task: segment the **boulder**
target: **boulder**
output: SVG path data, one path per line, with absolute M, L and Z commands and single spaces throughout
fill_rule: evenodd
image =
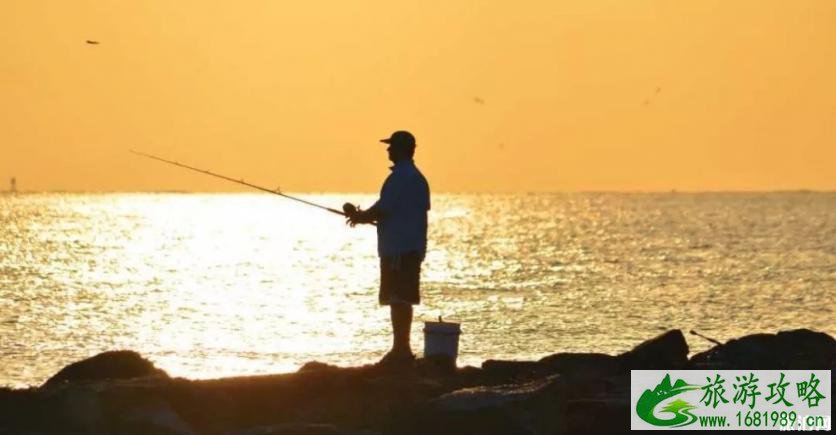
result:
M 776 334 L 754 334 L 734 339 L 693 356 L 688 363 L 688 369 L 738 370 L 753 369 L 770 369 L 774 370 L 789 369 L 836 369 L 836 340 L 827 334 L 806 329 L 783 331 Z
M 526 435 L 555 433 L 559 431 L 561 398 L 559 392 L 563 383 L 560 377 L 556 375 L 528 383 L 486 387 L 482 386 L 457 390 L 434 399 L 409 417 L 398 421 L 386 429 L 386 434 L 419 435 L 427 434 L 440 435 L 448 434 L 453 435 Z
M 563 427 L 563 433 L 572 434 L 605 434 L 628 433 L 630 413 L 630 373 L 623 373 L 618 375 L 606 376 L 578 376 L 570 378 L 564 391 L 566 402 Z
M 618 373 L 621 368 L 621 363 L 618 358 L 611 355 L 596 353 L 558 353 L 543 358 L 539 360 L 539 364 L 550 372 L 554 372 L 566 375 L 597 376 L 608 375 Z
M 32 427 L 47 431 L 47 433 L 99 434 L 107 432 L 107 423 L 106 412 L 95 387 L 89 386 L 71 387 L 54 389 L 44 394 L 41 410 L 50 417 L 31 421 Z
M 563 433 L 575 435 L 586 434 L 606 434 L 610 435 L 630 433 L 629 427 L 630 415 L 629 396 L 624 397 L 605 397 L 590 399 L 576 399 L 567 401 L 566 410 L 566 420 Z
M 590 353 L 559 353 L 534 361 L 486 361 L 481 368 L 457 368 L 451 359 L 423 359 L 408 367 L 392 370 L 374 366 L 340 367 L 311 362 L 295 373 L 203 380 L 173 379 L 134 352 L 108 352 L 68 366 L 40 387 L 23 390 L 0 389 L 0 434 L 35 433 L 41 434 L 98 433 L 187 435 L 197 433 L 236 435 L 303 434 L 375 435 L 380 434 L 416 435 L 527 434 L 626 433 L 629 429 L 629 369 L 833 369 L 836 358 L 836 341 L 826 334 L 804 329 L 770 334 L 755 334 L 722 344 L 687 360 L 688 346 L 681 331 L 672 330 L 653 338 L 618 356 Z
M 42 401 L 40 396 L 35 389 L 16 390 L 5 388 L 0 388 L 0 423 L 0 434 L 10 433 L 3 431 L 9 428 L 19 426 L 21 423 L 36 419 L 41 415 Z
M 540 362 L 534 361 L 493 360 L 485 360 L 481 366 L 484 376 L 492 380 L 500 382 L 507 382 L 525 380 L 540 376 L 545 374 L 544 366 Z
M 682 369 L 687 365 L 689 348 L 682 331 L 677 329 L 668 331 L 656 337 L 641 343 L 633 349 L 618 356 L 623 371 L 635 370 L 670 369 Z
M 44 386 L 52 386 L 66 382 L 103 380 L 110 379 L 127 379 L 152 376 L 168 377 L 164 371 L 155 367 L 153 363 L 132 351 L 108 351 L 71 364 L 65 367 L 45 382 Z
M 455 358 L 447 355 L 433 355 L 416 360 L 414 366 L 416 372 L 422 376 L 435 377 L 441 377 L 455 375 L 457 367 Z
M 638 369 L 677 369 L 684 368 L 688 361 L 687 357 L 689 349 L 683 333 L 679 330 L 671 330 L 641 343 L 631 350 L 616 356 L 598 353 L 558 353 L 544 357 L 537 362 L 516 362 L 512 363 L 488 361 L 484 364 L 492 363 L 488 368 L 483 365 L 485 369 L 510 373 L 521 373 L 528 372 L 541 375 L 558 373 L 563 375 L 583 378 L 609 376 L 627 373 L 631 370 Z
M 275 425 L 254 427 L 246 429 L 227 432 L 226 435 L 343 435 L 336 426 L 328 424 L 300 423 L 286 423 Z
M 121 412 L 117 417 L 118 433 L 125 435 L 157 434 L 162 435 L 197 435 L 196 431 L 175 412 L 167 402 L 158 399 L 138 403 L 134 406 Z
M 275 425 L 261 426 L 225 432 L 224 435 L 379 435 L 379 433 L 367 430 L 354 430 L 342 429 L 330 424 L 304 423 L 285 423 Z
M 533 397 L 553 382 L 553 378 L 522 384 L 501 385 L 490 387 L 478 387 L 466 388 L 445 394 L 433 400 L 434 405 L 441 409 L 452 411 L 470 411 L 484 409 L 499 408 L 510 403 L 520 403 Z
M 302 365 L 298 370 L 298 372 L 309 372 L 326 371 L 330 371 L 339 370 L 341 367 L 317 361 L 309 361 Z

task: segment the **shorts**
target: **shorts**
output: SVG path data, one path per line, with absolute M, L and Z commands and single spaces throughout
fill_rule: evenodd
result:
M 421 264 L 424 256 L 417 252 L 410 252 L 394 256 L 380 258 L 380 282 L 379 301 L 380 305 L 403 304 L 415 305 L 420 303 L 420 296 L 419 292 Z

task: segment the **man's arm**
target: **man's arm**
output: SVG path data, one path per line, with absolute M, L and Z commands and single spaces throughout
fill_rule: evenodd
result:
M 384 183 L 380 197 L 373 205 L 366 210 L 360 210 L 358 207 L 353 210 L 345 209 L 348 218 L 348 222 L 351 226 L 364 223 L 369 224 L 375 223 L 380 221 L 390 214 L 396 206 L 400 193 L 400 184 L 397 179 L 390 177 Z

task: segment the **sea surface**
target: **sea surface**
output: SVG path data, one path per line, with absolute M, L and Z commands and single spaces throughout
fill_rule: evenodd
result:
M 0 385 L 19 387 L 41 383 L 65 365 L 106 350 L 135 349 L 174 376 L 201 378 L 293 371 L 309 360 L 350 366 L 377 361 L 390 344 L 388 310 L 377 305 L 378 265 L 374 227 L 347 228 L 341 217 L 267 194 L 34 194 L 0 195 Z M 527 359 L 564 351 L 619 353 L 669 328 L 693 329 L 721 341 L 749 333 L 806 327 L 836 335 L 836 193 L 671 193 L 649 194 L 591 193 L 492 195 L 434 194 L 430 222 L 430 241 L 422 276 L 423 304 L 417 307 L 412 336 L 415 351 L 423 347 L 422 322 L 439 317 L 462 322 L 459 364 L 478 364 L 486 358 Z M 304 198 L 338 208 L 345 200 L 370 206 L 372 195 L 322 194 Z M 708 341 L 687 335 L 693 353 L 710 347 Z

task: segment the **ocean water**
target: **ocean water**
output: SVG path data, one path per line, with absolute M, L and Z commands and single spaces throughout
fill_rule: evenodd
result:
M 69 363 L 109 349 L 135 349 L 174 376 L 201 378 L 291 371 L 310 360 L 346 365 L 374 362 L 390 344 L 388 310 L 377 306 L 378 267 L 373 227 L 347 228 L 340 217 L 265 194 L 21 194 L 0 196 L 0 386 L 37 385 Z M 560 351 L 618 353 L 669 328 L 695 329 L 720 341 L 749 333 L 806 327 L 836 335 L 833 311 L 836 292 L 836 193 L 758 193 L 648 194 L 570 193 L 517 195 L 434 195 L 430 221 L 430 242 L 422 276 L 423 305 L 417 306 L 412 338 L 415 351 L 422 349 L 421 321 L 442 317 L 462 322 L 459 364 L 478 364 L 486 358 L 532 359 Z M 375 198 L 369 195 L 324 194 L 305 196 L 310 200 L 337 207 L 348 200 L 368 206 Z M 692 351 L 707 349 L 711 343 L 688 335 Z

